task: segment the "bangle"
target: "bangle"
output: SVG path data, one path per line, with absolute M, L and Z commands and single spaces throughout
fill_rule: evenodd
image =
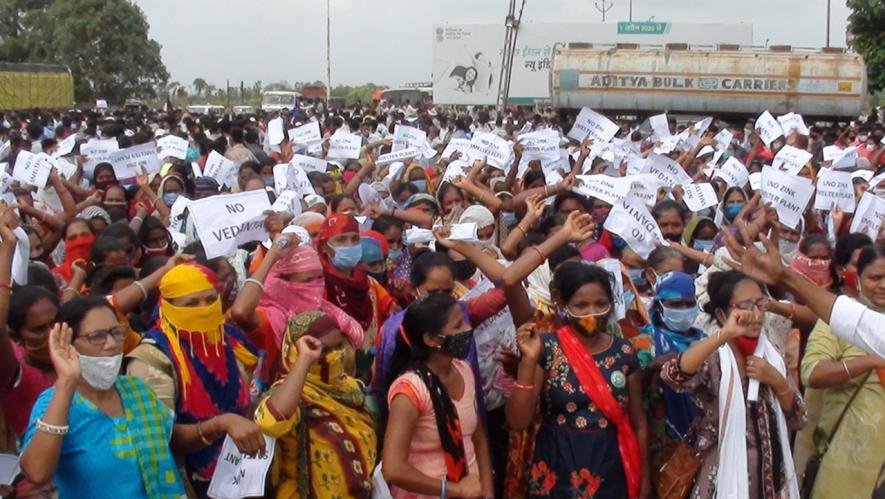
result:
M 256 285 L 260 288 L 263 293 L 265 288 L 264 285 L 259 280 L 252 278 L 248 278 L 244 280 L 244 283 L 250 283 L 250 282 Z
M 63 289 L 63 293 L 69 291 L 73 292 L 77 295 L 81 295 L 81 293 L 76 289 L 72 287 L 68 286 Z
M 549 197 L 548 188 L 548 187 L 546 184 L 544 187 L 544 192 L 545 198 L 548 197 Z
M 853 377 L 849 369 L 845 360 L 842 360 L 841 363 L 847 376 L 849 380 L 853 378 Z
M 9 284 L 4 283 L 0 283 L 0 289 L 4 289 L 10 291 L 10 293 L 13 289 L 11 285 Z
M 534 245 L 529 247 L 529 249 L 531 249 L 535 250 L 540 258 L 542 263 L 547 260 L 546 259 L 546 258 L 542 252 L 537 246 L 538 245 Z
M 132 223 L 133 222 L 137 220 L 141 223 L 144 219 L 142 218 L 144 217 L 136 216 L 131 219 Z
M 144 286 L 144 284 L 137 280 L 133 282 L 133 285 L 137 287 L 142 292 L 143 296 L 143 300 L 147 300 L 148 298 L 148 293 Z
M 43 420 L 38 418 L 36 422 L 36 426 L 37 430 L 47 434 L 54 435 L 59 435 L 59 436 L 67 434 L 69 432 L 70 426 L 68 425 L 55 425 L 44 422 Z
M 523 232 L 524 235 L 528 235 L 527 234 L 526 230 L 522 228 L 518 223 L 515 227 L 514 225 L 514 230 L 518 230 L 517 229 Z
M 790 302 L 790 313 L 788 317 L 789 320 L 793 321 L 795 317 L 796 311 L 796 307 L 794 303 Z
M 196 423 L 196 427 L 200 440 L 207 446 L 211 446 L 212 442 L 208 440 L 202 430 L 202 422 L 198 422 Z
M 441 481 L 441 492 L 440 496 L 441 498 L 445 498 L 446 497 L 446 493 L 447 477 L 444 477 Z
M 286 419 L 272 403 L 270 397 L 268 397 L 265 403 L 265 407 L 274 419 L 278 422 L 285 421 Z
M 535 386 L 534 384 L 526 385 L 521 384 L 517 382 L 514 382 L 514 387 L 521 390 L 529 391 L 534 390 Z

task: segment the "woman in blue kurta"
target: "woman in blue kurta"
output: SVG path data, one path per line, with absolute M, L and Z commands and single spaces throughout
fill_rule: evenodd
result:
M 54 478 L 61 497 L 118 498 L 167 498 L 182 497 L 184 493 L 169 446 L 175 417 L 141 380 L 119 375 L 125 330 L 118 322 L 114 310 L 102 296 L 72 299 L 59 310 L 59 321 L 50 332 L 49 348 L 52 361 L 58 375 L 58 382 L 40 395 L 32 411 L 30 422 L 23 440 L 22 469 L 33 482 L 42 483 Z

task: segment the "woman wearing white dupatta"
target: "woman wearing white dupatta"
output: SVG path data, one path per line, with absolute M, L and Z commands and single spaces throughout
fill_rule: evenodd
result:
M 761 499 L 799 499 L 799 489 L 789 444 L 790 432 L 800 429 L 806 422 L 805 405 L 798 391 L 786 378 L 783 358 L 763 332 L 762 312 L 769 300 L 758 283 L 735 270 L 711 275 L 708 290 L 710 300 L 703 309 L 722 327 L 718 333 L 694 344 L 681 355 L 665 364 L 661 374 L 663 381 L 676 390 L 690 394 L 700 410 L 688 431 L 687 440 L 702 456 L 702 464 L 691 493 L 692 498 Z

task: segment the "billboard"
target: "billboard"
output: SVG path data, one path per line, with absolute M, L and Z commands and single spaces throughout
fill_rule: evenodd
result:
M 691 24 L 654 22 L 650 23 L 524 23 L 520 26 L 514 55 L 509 102 L 523 104 L 548 101 L 550 68 L 554 50 L 559 46 L 572 42 L 581 42 L 601 44 L 630 43 L 661 45 L 668 43 L 687 43 L 693 45 L 711 45 L 726 44 L 753 45 L 753 29 L 751 24 Z M 505 33 L 505 26 L 497 24 L 474 24 L 452 25 L 434 25 L 433 32 L 433 82 L 434 102 L 441 104 L 468 105 L 494 105 L 496 101 Z

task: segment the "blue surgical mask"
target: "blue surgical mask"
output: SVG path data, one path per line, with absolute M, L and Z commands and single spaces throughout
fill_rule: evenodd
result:
M 273 176 L 264 176 L 263 179 L 266 186 L 267 187 L 271 187 L 271 188 L 275 187 L 275 181 Z
M 612 234 L 611 236 L 612 244 L 615 249 L 619 251 L 624 249 L 627 245 L 625 240 L 619 236 Z
M 744 203 L 740 203 L 736 204 L 733 204 L 725 206 L 724 211 L 725 218 L 730 222 L 734 221 L 740 212 L 744 207 Z
M 414 180 L 410 181 L 411 184 L 415 186 L 418 190 L 418 191 L 422 193 L 426 193 L 427 191 L 427 181 L 423 179 L 419 179 L 421 180 Z
M 174 192 L 172 193 L 167 193 L 163 194 L 162 198 L 164 203 L 168 206 L 171 207 L 178 198 L 180 195 L 180 193 Z
M 389 260 L 393 261 L 397 261 L 402 257 L 403 253 L 403 248 L 401 247 L 394 250 L 390 250 L 388 256 Z
M 637 269 L 631 268 L 627 270 L 631 280 L 636 287 L 639 288 L 645 287 L 648 284 L 643 272 L 643 269 Z
M 362 256 L 362 247 L 360 243 L 353 246 L 347 246 L 333 247 L 335 253 L 332 259 L 333 266 L 339 269 L 351 269 L 357 266 Z
M 630 307 L 630 306 L 633 302 L 635 298 L 635 294 L 631 291 L 625 291 L 623 295 L 624 302 L 626 307 Z
M 502 215 L 502 221 L 505 226 L 511 226 L 515 224 L 516 222 L 516 214 L 513 212 L 503 212 Z
M 667 328 L 673 331 L 684 332 L 691 328 L 698 314 L 698 309 L 696 305 L 688 308 L 672 308 L 661 305 L 662 313 L 662 319 Z
M 711 240 L 695 239 L 693 242 L 693 248 L 697 250 L 705 252 L 710 252 L 712 249 L 715 241 Z

